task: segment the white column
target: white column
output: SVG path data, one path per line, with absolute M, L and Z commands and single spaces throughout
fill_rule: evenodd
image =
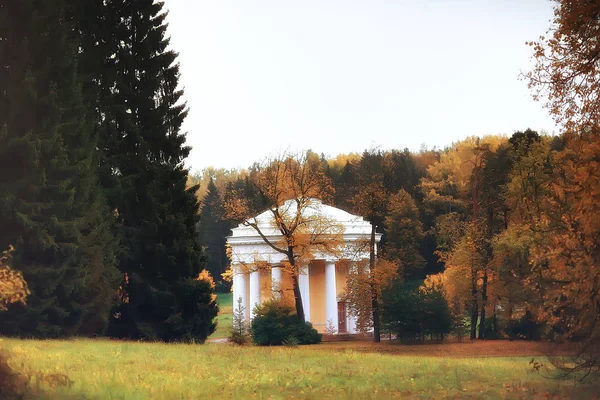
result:
M 273 299 L 279 299 L 281 298 L 282 282 L 281 284 L 282 276 L 282 271 L 281 267 L 277 266 L 273 266 L 271 270 L 272 286 L 272 295 Z
M 356 329 L 356 317 L 353 316 L 349 314 L 347 314 L 347 332 L 351 334 L 358 333 Z
M 305 321 L 310 322 L 310 297 L 309 274 L 309 266 L 299 268 L 298 282 L 301 295 L 302 299 L 302 304 L 304 309 L 305 317 Z
M 325 266 L 325 275 L 326 297 L 326 325 L 329 329 L 330 322 L 335 329 L 336 333 L 338 329 L 338 313 L 337 304 L 336 281 L 336 272 L 335 263 L 330 261 L 326 261 Z
M 249 297 L 250 302 L 249 303 L 249 308 L 251 319 L 253 314 L 254 307 L 260 303 L 260 271 L 250 271 L 250 283 L 249 288 L 250 292 Z
M 242 298 L 242 304 L 241 304 L 244 309 L 245 319 L 248 320 L 250 315 L 249 312 L 246 285 L 246 275 L 242 271 L 241 265 L 234 265 L 233 268 L 234 273 L 233 280 L 233 308 L 235 312 L 238 308 L 238 299 Z
M 354 316 L 350 314 L 350 313 L 347 308 L 347 332 L 351 334 L 358 333 L 356 325 L 357 325 L 357 318 Z M 350 268 L 350 273 L 356 273 L 358 268 L 356 264 L 355 263 L 351 263 Z

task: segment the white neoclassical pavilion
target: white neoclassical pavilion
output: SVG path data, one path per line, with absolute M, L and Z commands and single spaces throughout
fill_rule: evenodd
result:
M 233 304 L 236 309 L 240 298 L 248 321 L 252 318 L 252 311 L 256 305 L 284 293 L 279 289 L 287 287 L 286 292 L 293 302 L 293 294 L 291 290 L 291 279 L 281 267 L 282 262 L 286 260 L 286 256 L 270 247 L 253 227 L 240 224 L 227 239 L 231 249 L 233 277 Z M 298 280 L 306 319 L 320 332 L 325 332 L 330 326 L 338 333 L 356 333 L 356 321 L 347 311 L 346 303 L 340 298 L 346 289 L 349 264 L 330 254 L 316 253 L 307 265 L 299 271 Z M 343 246 L 348 248 L 359 241 L 363 242 L 370 237 L 371 228 L 370 223 L 359 217 L 337 208 L 326 205 L 315 199 L 303 212 L 308 216 L 322 215 L 330 221 L 334 221 L 343 228 Z M 272 222 L 273 214 L 269 209 L 252 219 L 257 222 L 259 228 L 266 238 L 273 243 L 277 243 L 283 238 Z M 353 245 L 353 259 L 369 259 L 368 250 L 356 251 Z M 289 200 L 280 209 L 292 213 L 296 210 L 294 200 Z M 269 268 L 247 268 L 258 259 L 268 263 Z M 381 234 L 376 234 L 376 241 L 381 240 Z

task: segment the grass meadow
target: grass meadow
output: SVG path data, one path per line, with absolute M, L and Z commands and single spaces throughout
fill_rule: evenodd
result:
M 550 379 L 544 375 L 549 371 L 535 372 L 529 363 L 532 358 L 544 362 L 543 351 L 541 343 L 511 342 L 481 342 L 458 344 L 403 346 L 386 343 L 377 344 L 366 342 L 325 343 L 311 346 L 289 347 L 240 347 L 224 343 L 207 343 L 203 345 L 132 342 L 102 339 L 38 340 L 0 339 L 0 348 L 8 351 L 10 366 L 21 375 L 29 390 L 25 398 L 73 399 L 305 399 L 467 398 L 472 399 L 581 399 L 598 398 L 599 386 L 579 384 L 572 379 Z M 219 297 L 221 312 L 218 330 L 211 336 L 211 340 L 227 337 L 231 328 L 231 295 Z
M 36 398 L 63 399 L 191 399 L 249 398 L 268 399 L 340 398 L 344 399 L 423 398 L 537 399 L 560 398 L 586 399 L 594 397 L 599 387 L 590 385 L 579 385 L 572 380 L 549 379 L 534 371 L 529 364 L 531 357 L 496 357 L 444 356 L 434 351 L 432 356 L 425 355 L 428 349 L 417 346 L 406 346 L 420 353 L 397 353 L 403 348 L 392 344 L 350 343 L 330 343 L 302 347 L 241 347 L 219 343 L 208 343 L 204 345 L 149 343 L 103 340 L 32 340 L 2 339 L 0 346 L 11 353 L 9 364 L 17 371 L 29 376 L 29 385 Z M 440 350 L 447 345 L 437 345 Z M 464 347 L 470 344 L 455 344 Z
M 217 327 L 214 333 L 210 337 L 211 340 L 227 338 L 231 333 L 232 326 L 233 322 L 233 310 L 232 293 L 219 293 L 217 296 L 217 302 L 219 306 L 219 314 L 217 318 Z

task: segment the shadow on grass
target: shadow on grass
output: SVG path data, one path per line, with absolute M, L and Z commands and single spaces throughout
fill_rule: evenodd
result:
M 73 399 L 91 399 L 89 397 L 59 394 L 55 394 L 51 391 L 55 389 L 71 387 L 73 383 L 67 375 L 58 373 L 41 373 L 33 371 L 15 371 L 9 364 L 10 354 L 5 350 L 0 349 L 0 398 L 6 400 L 39 399 L 64 399 L 68 400 Z

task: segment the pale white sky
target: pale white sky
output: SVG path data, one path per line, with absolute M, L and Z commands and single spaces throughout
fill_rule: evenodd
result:
M 287 149 L 309 149 L 332 156 L 374 147 L 418 150 L 422 145 L 442 147 L 468 135 L 507 134 L 529 127 L 551 132 L 557 129 L 543 105 L 533 101 L 525 83 L 518 80 L 519 72 L 529 68 L 531 51 L 524 41 L 536 39 L 548 29 L 552 15 L 552 2 L 548 0 L 319 0 L 232 1 L 228 0 L 166 0 L 172 47 L 180 53 L 181 81 L 190 112 L 183 129 L 188 132 L 187 143 L 194 148 L 186 164 L 196 171 L 210 165 L 227 168 L 246 167 L 272 153 Z

